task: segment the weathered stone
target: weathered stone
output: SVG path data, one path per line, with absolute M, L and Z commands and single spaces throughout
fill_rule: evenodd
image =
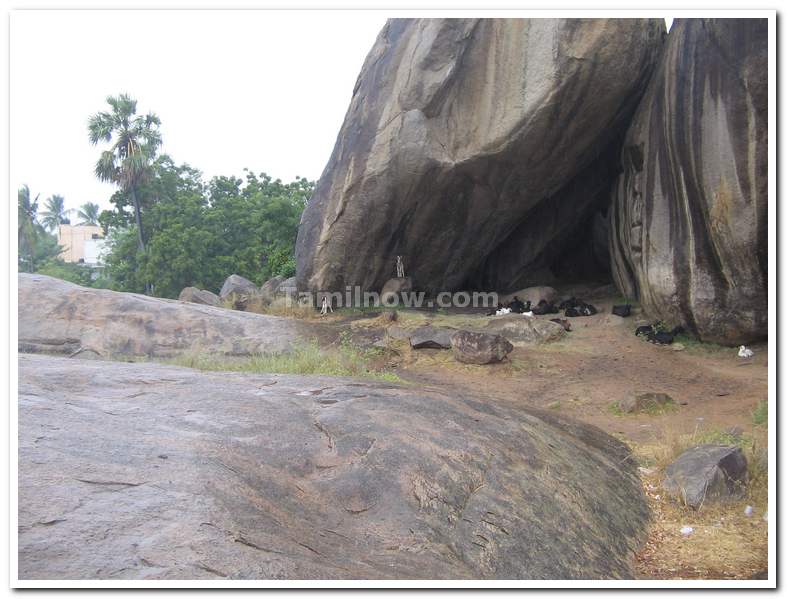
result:
M 18 351 L 63 353 L 68 355 L 83 351 L 91 351 L 101 356 L 170 356 L 185 352 L 208 351 L 219 354 L 247 354 L 288 350 L 293 342 L 314 337 L 322 329 L 320 325 L 289 319 L 234 311 L 216 307 L 101 289 L 86 288 L 58 279 L 41 275 L 19 274 Z
M 500 362 L 513 350 L 513 346 L 506 338 L 501 335 L 462 330 L 454 334 L 451 341 L 454 358 L 458 361 L 471 364 L 484 364 Z
M 272 302 L 279 287 L 285 279 L 280 276 L 275 276 L 266 281 L 259 289 L 259 296 L 263 303 L 268 304 Z
M 558 341 L 566 336 L 566 330 L 564 326 L 558 323 L 518 314 L 511 314 L 500 317 L 496 317 L 487 324 L 485 328 L 490 331 L 504 336 L 515 345 L 519 346 L 536 343 L 542 343 Z
M 624 171 L 620 176 L 613 194 L 610 229 L 613 277 L 625 297 L 637 297 L 646 313 L 667 322 L 680 323 L 703 340 L 735 345 L 764 337 L 767 333 L 767 254 L 768 50 L 768 19 L 690 19 L 675 19 L 663 56 L 626 136 L 622 158 Z
M 241 276 L 236 274 L 231 274 L 225 281 L 220 291 L 220 299 L 230 303 L 233 308 L 237 310 L 245 310 L 250 302 L 259 296 L 259 289 L 255 284 Z
M 524 302 L 530 301 L 533 308 L 542 300 L 551 303 L 555 302 L 558 296 L 557 292 L 553 287 L 545 286 L 536 286 L 518 290 L 500 297 L 500 301 L 504 304 L 511 302 L 515 296 Z
M 346 285 L 377 291 L 387 281 L 396 255 L 403 255 L 408 272 L 426 292 L 451 291 L 467 287 L 486 259 L 541 207 L 568 185 L 622 134 L 653 70 L 665 36 L 664 19 L 394 19 L 387 22 L 365 62 L 331 158 L 302 216 L 296 247 L 298 282 L 301 289 L 343 291 Z M 593 215 L 570 201 L 563 208 L 578 222 Z M 540 235 L 569 236 L 559 225 Z
M 296 277 L 289 277 L 291 278 L 284 279 L 276 289 L 274 293 L 274 298 L 289 298 L 294 301 L 297 301 L 298 297 L 297 284 Z
M 618 403 L 618 408 L 625 413 L 636 413 L 645 412 L 663 409 L 676 405 L 672 397 L 665 393 L 654 393 L 650 392 L 641 394 L 631 394 L 622 399 Z
M 413 290 L 412 279 L 409 277 L 396 277 L 388 280 L 383 287 L 380 296 L 380 301 L 382 305 L 393 305 L 402 301 L 401 293 L 408 293 Z
M 18 575 L 22 579 L 579 579 L 632 578 L 633 553 L 644 539 L 648 512 L 634 464 L 625 445 L 595 428 L 550 412 L 533 411 L 467 395 L 446 394 L 366 380 L 314 376 L 205 372 L 157 364 L 84 361 L 45 356 L 19 355 Z
M 178 299 L 181 301 L 219 307 L 221 303 L 219 296 L 209 291 L 199 289 L 195 287 L 186 287 L 181 292 Z
M 433 348 L 436 349 L 451 349 L 451 340 L 453 336 L 457 331 L 453 329 L 441 327 L 424 326 L 418 328 L 410 334 L 410 344 L 413 349 Z
M 748 477 L 747 461 L 741 449 L 735 446 L 724 446 L 705 444 L 688 449 L 666 468 L 664 486 L 671 495 L 690 507 L 697 509 L 707 502 L 740 498 L 743 494 Z

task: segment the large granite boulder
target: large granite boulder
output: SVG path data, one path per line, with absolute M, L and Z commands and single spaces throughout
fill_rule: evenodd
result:
M 455 290 L 480 277 L 477 269 L 510 235 L 588 166 L 625 128 L 656 62 L 665 34 L 664 19 L 394 19 L 387 22 L 364 64 L 332 156 L 302 217 L 296 247 L 299 289 L 344 291 L 345 284 L 378 291 L 389 277 L 396 255 L 403 255 L 407 271 L 424 291 Z M 563 235 L 561 227 L 540 230 L 542 235 Z
M 768 24 L 766 19 L 675 19 L 662 59 L 628 132 L 622 156 L 624 170 L 614 190 L 610 224 L 610 245 L 613 275 L 620 290 L 626 297 L 637 297 L 646 313 L 674 324 L 679 323 L 706 341 L 738 345 L 767 335 L 767 222 Z
M 236 274 L 231 274 L 225 281 L 220 291 L 219 295 L 222 301 L 229 303 L 234 309 L 241 310 L 245 310 L 250 302 L 258 301 L 260 289 L 254 283 L 243 277 Z
M 266 281 L 259 289 L 259 297 L 263 303 L 270 304 L 275 299 L 278 288 L 285 280 L 285 278 L 281 276 L 274 276 Z
M 413 349 L 421 349 L 425 348 L 440 349 L 450 349 L 452 345 L 452 337 L 458 331 L 455 329 L 443 327 L 422 326 L 414 330 L 410 336 L 410 344 Z
M 213 353 L 239 355 L 287 350 L 296 342 L 316 336 L 321 329 L 320 325 L 283 318 L 227 310 L 223 308 L 100 289 L 85 288 L 59 279 L 41 275 L 19 274 L 18 351 L 95 355 L 103 357 L 120 356 L 172 356 L 180 353 L 206 351 Z
M 221 299 L 215 294 L 207 290 L 203 290 L 195 287 L 186 287 L 180 292 L 178 299 L 181 301 L 219 307 L 221 306 Z
M 551 414 L 496 403 L 492 400 L 360 380 L 313 376 L 204 372 L 158 364 L 71 360 L 48 356 L 19 356 L 18 576 L 22 579 L 480 579 L 588 579 L 632 577 L 632 556 L 645 536 L 647 510 L 634 462 L 624 444 L 592 427 Z

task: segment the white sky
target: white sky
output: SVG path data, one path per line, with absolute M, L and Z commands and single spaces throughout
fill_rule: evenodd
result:
M 108 209 L 113 186 L 97 182 L 92 172 L 100 149 L 88 144 L 86 122 L 91 113 L 108 109 L 104 98 L 126 91 L 138 100 L 138 112 L 154 111 L 162 119 L 163 150 L 178 163 L 186 162 L 202 171 L 206 179 L 215 175 L 243 175 L 243 167 L 289 181 L 297 175 L 317 180 L 327 162 L 346 111 L 361 66 L 385 20 L 383 12 L 332 12 L 312 13 L 257 11 L 18 11 L 11 14 L 11 183 L 16 187 L 26 183 L 42 200 L 56 193 L 64 196 L 69 209 L 91 200 Z
M 11 180 L 12 190 L 26 183 L 42 200 L 56 193 L 65 197 L 67 208 L 76 208 L 88 200 L 108 209 L 113 186 L 96 181 L 92 170 L 101 149 L 88 144 L 86 126 L 89 115 L 107 108 L 105 97 L 126 91 L 138 100 L 138 112 L 154 111 L 162 119 L 163 149 L 178 163 L 186 162 L 202 171 L 206 180 L 215 175 L 243 175 L 243 167 L 289 181 L 297 175 L 317 180 L 330 155 L 363 61 L 385 21 L 385 11 L 325 11 L 321 12 L 249 11 L 61 11 L 25 10 L 13 12 L 10 19 Z

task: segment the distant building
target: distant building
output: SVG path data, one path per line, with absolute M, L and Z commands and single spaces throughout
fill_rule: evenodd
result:
M 94 266 L 100 265 L 100 255 L 104 248 L 103 232 L 100 226 L 88 225 L 78 225 L 60 224 L 58 230 L 58 243 L 64 248 L 60 256 L 65 262 L 83 263 Z

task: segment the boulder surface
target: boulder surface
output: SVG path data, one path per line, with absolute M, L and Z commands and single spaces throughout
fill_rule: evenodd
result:
M 631 557 L 644 537 L 647 510 L 635 467 L 626 446 L 596 428 L 550 414 L 500 405 L 488 400 L 355 379 L 288 375 L 202 372 L 158 364 L 73 360 L 51 356 L 19 355 L 19 577 L 23 579 L 259 579 L 412 578 L 587 579 L 632 577 Z
M 614 279 L 625 297 L 637 297 L 646 312 L 673 324 L 681 324 L 705 341 L 736 345 L 767 335 L 767 278 L 768 24 L 766 19 L 675 19 L 663 56 L 626 136 L 622 156 L 623 170 L 614 189 L 610 220 L 610 246 Z
M 738 498 L 743 494 L 748 478 L 748 466 L 747 461 L 740 447 L 705 444 L 688 449 L 666 468 L 664 486 L 669 493 L 680 501 L 697 510 L 705 503 Z
M 513 349 L 513 345 L 503 336 L 498 334 L 462 330 L 451 336 L 451 345 L 455 359 L 462 363 L 483 365 L 502 361 Z
M 571 222 L 555 222 L 556 210 L 540 208 L 542 204 L 579 196 L 559 193 L 623 133 L 656 63 L 665 35 L 664 19 L 394 19 L 387 22 L 366 59 L 332 155 L 303 214 L 296 244 L 298 289 L 317 291 L 343 291 L 346 285 L 378 291 L 391 275 L 396 256 L 400 254 L 419 291 L 452 291 L 485 278 L 479 268 L 522 222 L 533 220 L 535 226 L 524 231 L 546 237 L 569 237 L 567 229 L 581 223 L 586 205 L 566 203 Z M 550 249 L 547 240 L 533 245 L 538 251 Z M 521 287 L 527 282 L 512 276 L 512 282 Z
M 200 289 L 195 287 L 186 287 L 181 292 L 178 299 L 182 301 L 218 307 L 221 307 L 221 299 L 215 294 L 209 291 Z
M 172 356 L 179 353 L 205 351 L 221 354 L 244 355 L 262 352 L 275 352 L 289 350 L 294 342 L 316 336 L 322 329 L 320 325 L 283 318 L 233 311 L 222 308 L 102 289 L 85 288 L 62 280 L 42 275 L 19 274 L 18 351 L 62 353 L 69 355 L 87 352 L 105 357 L 118 356 Z

